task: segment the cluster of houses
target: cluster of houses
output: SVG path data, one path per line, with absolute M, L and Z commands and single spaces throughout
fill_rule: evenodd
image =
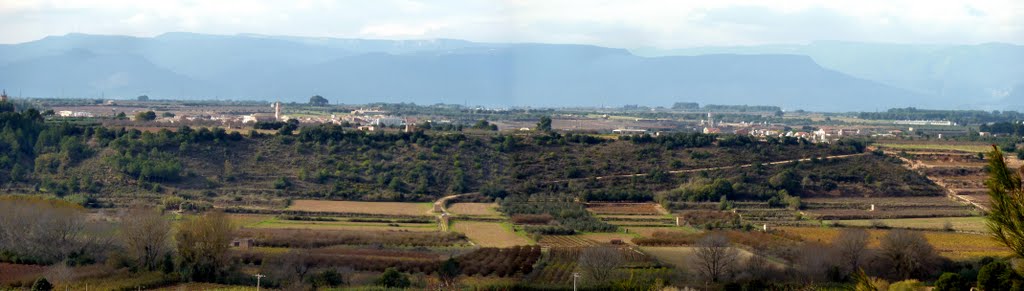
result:
M 63 110 L 58 112 L 57 111 L 57 115 L 61 117 L 69 117 L 67 118 L 76 117 L 94 117 L 93 113 L 89 112 L 75 111 Z

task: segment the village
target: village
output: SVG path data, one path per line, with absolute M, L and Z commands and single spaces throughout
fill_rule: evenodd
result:
M 987 132 L 971 132 L 964 126 L 948 120 L 897 120 L 885 122 L 846 117 L 814 119 L 820 114 L 804 112 L 791 112 L 777 118 L 768 118 L 772 113 L 744 112 L 705 112 L 695 119 L 693 112 L 679 112 L 678 117 L 666 118 L 632 118 L 628 110 L 604 107 L 582 115 L 579 109 L 552 112 L 553 128 L 563 130 L 615 135 L 657 135 L 673 132 L 698 132 L 706 134 L 725 134 L 746 135 L 757 138 L 793 138 L 813 143 L 829 143 L 845 137 L 895 139 L 928 137 L 934 139 L 961 138 L 970 135 L 983 137 L 1000 135 Z M 111 119 L 121 113 L 129 119 L 134 118 L 137 112 L 154 111 L 159 114 L 151 126 L 172 128 L 184 125 L 216 126 L 232 129 L 250 128 L 257 123 L 296 121 L 304 125 L 326 124 L 349 125 L 364 131 L 389 130 L 408 130 L 420 123 L 445 124 L 472 123 L 468 116 L 487 118 L 502 131 L 530 131 L 534 119 L 520 119 L 503 113 L 502 109 L 496 110 L 478 107 L 472 109 L 476 112 L 489 112 L 493 114 L 467 114 L 463 116 L 459 110 L 440 114 L 401 114 L 367 105 L 310 106 L 306 104 L 274 102 L 253 104 L 207 103 L 192 105 L 182 102 L 160 102 L 125 100 L 106 100 L 98 104 L 61 106 L 55 104 L 56 117 L 78 119 Z M 44 99 L 38 102 L 48 105 Z

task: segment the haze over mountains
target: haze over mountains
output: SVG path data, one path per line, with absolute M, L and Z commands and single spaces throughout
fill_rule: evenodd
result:
M 130 98 L 144 94 L 154 98 L 193 99 L 244 99 L 302 101 L 317 93 L 336 103 L 390 102 L 449 103 L 496 106 L 586 106 L 636 104 L 666 107 L 680 101 L 721 104 L 772 104 L 786 108 L 829 111 L 882 110 L 893 107 L 1000 109 L 1024 109 L 1024 46 L 989 44 L 966 46 L 910 45 L 816 42 L 808 45 L 708 48 L 673 50 L 640 49 L 633 53 L 627 50 L 584 45 L 552 44 L 496 44 L 444 39 L 404 41 L 235 35 L 231 36 L 170 33 L 150 38 L 74 34 L 54 36 L 27 43 L 0 46 L 0 86 L 12 93 L 33 97 Z

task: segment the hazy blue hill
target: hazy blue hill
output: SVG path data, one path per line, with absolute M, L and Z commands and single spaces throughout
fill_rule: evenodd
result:
M 951 107 L 965 105 L 987 105 L 996 104 L 1024 82 L 1024 50 L 1024 46 L 1000 43 L 992 43 L 973 45 L 937 45 L 891 44 L 826 41 L 819 41 L 804 45 L 777 45 L 726 47 L 709 47 L 669 50 L 643 49 L 634 50 L 639 54 L 649 56 L 684 55 L 698 55 L 718 53 L 751 54 L 781 53 L 807 55 L 824 67 L 858 77 L 934 96 L 936 104 L 947 104 Z
M 77 49 L 59 55 L 42 57 L 10 63 L 0 68 L 0 80 L 9 88 L 17 90 L 26 96 L 49 97 L 71 97 L 94 98 L 118 96 L 131 97 L 143 94 L 153 94 L 165 96 L 180 96 L 182 91 L 191 92 L 207 91 L 203 83 L 159 67 L 140 56 L 125 54 L 99 54 L 83 49 Z
M 316 92 L 331 92 L 332 96 L 346 96 L 347 102 L 401 101 L 462 103 L 467 100 L 474 104 L 502 105 L 645 104 L 665 104 L 673 100 L 691 100 L 708 103 L 784 104 L 788 107 L 823 110 L 873 110 L 882 106 L 865 100 L 883 100 L 892 106 L 908 106 L 922 103 L 927 100 L 921 95 L 854 78 L 822 68 L 805 56 L 779 55 L 716 55 L 692 57 L 641 58 L 615 50 L 583 48 L 578 51 L 561 49 L 550 52 L 534 47 L 526 48 L 510 47 L 482 53 L 441 54 L 435 56 L 371 54 L 348 57 L 327 63 L 298 69 L 285 73 L 294 82 L 289 86 L 275 86 L 266 90 L 280 96 L 303 96 Z M 282 81 L 276 77 L 256 83 L 269 84 Z
M 183 33 L 170 33 L 151 38 L 71 34 L 22 44 L 0 46 L 3 61 L 0 85 L 33 96 L 56 96 L 63 87 L 66 96 L 109 96 L 132 97 L 140 93 L 159 98 L 269 99 L 302 102 L 315 93 L 326 96 L 336 102 L 370 102 L 465 103 L 485 105 L 620 105 L 625 104 L 668 105 L 678 101 L 726 104 L 774 104 L 788 108 L 838 111 L 882 109 L 899 106 L 933 107 L 928 96 L 850 76 L 818 65 L 810 57 L 791 54 L 720 54 L 695 56 L 639 57 L 626 50 L 585 45 L 519 43 L 515 44 L 494 44 L 449 40 L 398 41 L 241 35 L 230 36 Z

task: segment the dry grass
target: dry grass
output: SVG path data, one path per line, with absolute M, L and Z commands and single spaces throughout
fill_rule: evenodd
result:
M 12 264 L 8 263 L 0 263 L 0 283 L 25 282 L 32 282 L 46 271 L 47 267 L 44 266 L 34 265 Z
M 506 224 L 491 222 L 463 221 L 452 222 L 452 230 L 463 233 L 473 242 L 484 247 L 508 247 L 520 245 L 528 245 L 532 243 L 526 238 L 514 232 L 510 225 Z
M 432 203 L 379 202 L 341 201 L 309 200 L 294 200 L 287 210 L 291 210 L 315 212 L 326 212 L 349 213 L 367 214 L 390 215 L 417 216 L 428 216 L 432 210 Z
M 457 215 L 491 216 L 500 216 L 500 214 L 497 210 L 497 203 L 454 203 L 446 209 L 451 213 Z
M 978 234 L 947 232 L 923 231 L 925 237 L 935 248 L 940 255 L 954 260 L 964 260 L 987 256 L 1005 256 L 1010 254 L 1009 250 L 986 235 Z M 816 241 L 829 244 L 838 234 L 841 229 L 837 228 L 802 227 L 781 227 L 782 231 L 799 236 L 807 241 Z M 886 234 L 886 230 L 874 230 L 868 230 L 871 237 L 870 247 L 875 248 L 879 247 L 879 239 Z

